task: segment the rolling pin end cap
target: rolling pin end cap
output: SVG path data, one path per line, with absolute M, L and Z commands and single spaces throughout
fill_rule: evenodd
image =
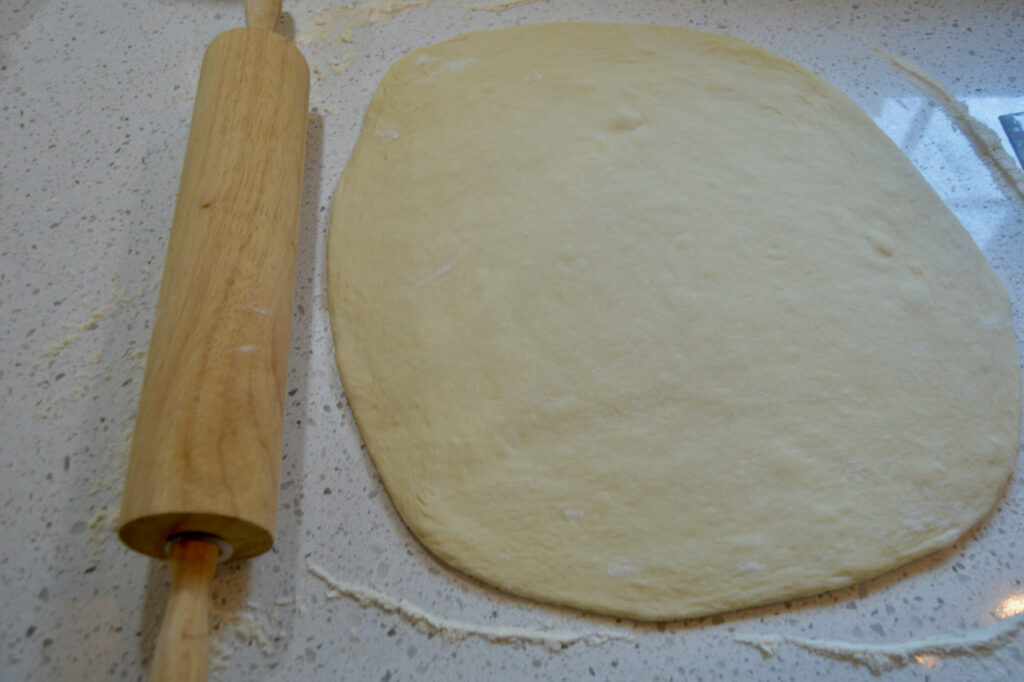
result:
M 121 540 L 130 548 L 143 554 L 162 559 L 169 559 L 168 549 L 176 540 L 188 537 L 205 539 L 218 546 L 221 552 L 220 561 L 234 561 L 248 559 L 268 551 L 273 546 L 273 536 L 271 530 L 264 526 L 240 518 L 210 513 L 159 513 L 123 519 L 118 532 Z

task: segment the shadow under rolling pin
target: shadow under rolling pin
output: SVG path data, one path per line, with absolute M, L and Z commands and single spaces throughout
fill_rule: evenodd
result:
M 223 32 L 212 41 L 204 55 L 155 317 L 122 501 L 119 536 L 133 550 L 171 561 L 172 591 L 151 667 L 150 680 L 206 680 L 208 668 L 208 611 L 213 570 L 218 561 L 247 559 L 271 549 L 275 527 L 282 432 L 309 89 L 309 68 L 298 49 L 275 31 L 282 0 L 246 0 L 246 27 Z

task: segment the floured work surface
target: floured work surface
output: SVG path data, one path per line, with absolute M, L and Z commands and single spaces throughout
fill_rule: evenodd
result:
M 557 23 L 479 32 L 410 53 L 391 67 L 370 106 L 363 132 L 336 195 L 328 247 L 329 297 L 341 380 L 374 462 L 401 516 L 424 544 L 446 562 L 501 589 L 538 599 L 642 619 L 671 619 L 745 607 L 846 586 L 950 544 L 993 506 L 1014 469 L 1020 423 L 1020 376 L 1007 296 L 970 237 L 902 154 L 848 98 L 805 69 L 734 39 L 668 27 Z

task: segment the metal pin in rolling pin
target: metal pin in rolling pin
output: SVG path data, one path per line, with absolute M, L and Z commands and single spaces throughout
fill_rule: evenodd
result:
M 282 432 L 309 89 L 309 68 L 298 49 L 275 31 L 282 0 L 246 0 L 246 27 L 228 31 L 213 39 L 204 56 L 170 236 L 125 483 L 119 534 L 128 547 L 171 562 L 171 594 L 151 667 L 151 680 L 206 680 L 208 668 L 208 612 L 213 570 L 220 559 L 240 560 L 259 555 L 272 547 L 275 526 Z

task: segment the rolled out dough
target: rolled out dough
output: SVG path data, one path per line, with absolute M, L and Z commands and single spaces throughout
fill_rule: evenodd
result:
M 662 26 L 578 24 L 524 26 L 475 33 L 415 51 L 396 62 L 379 87 L 335 199 L 328 248 L 329 295 L 339 374 L 369 451 L 401 517 L 430 550 L 455 567 L 509 592 L 609 614 L 660 620 L 724 611 L 844 587 L 951 544 L 995 504 L 1015 465 L 1020 419 L 1020 376 L 1007 296 L 970 237 L 903 155 L 845 95 L 803 68 L 735 39 Z

